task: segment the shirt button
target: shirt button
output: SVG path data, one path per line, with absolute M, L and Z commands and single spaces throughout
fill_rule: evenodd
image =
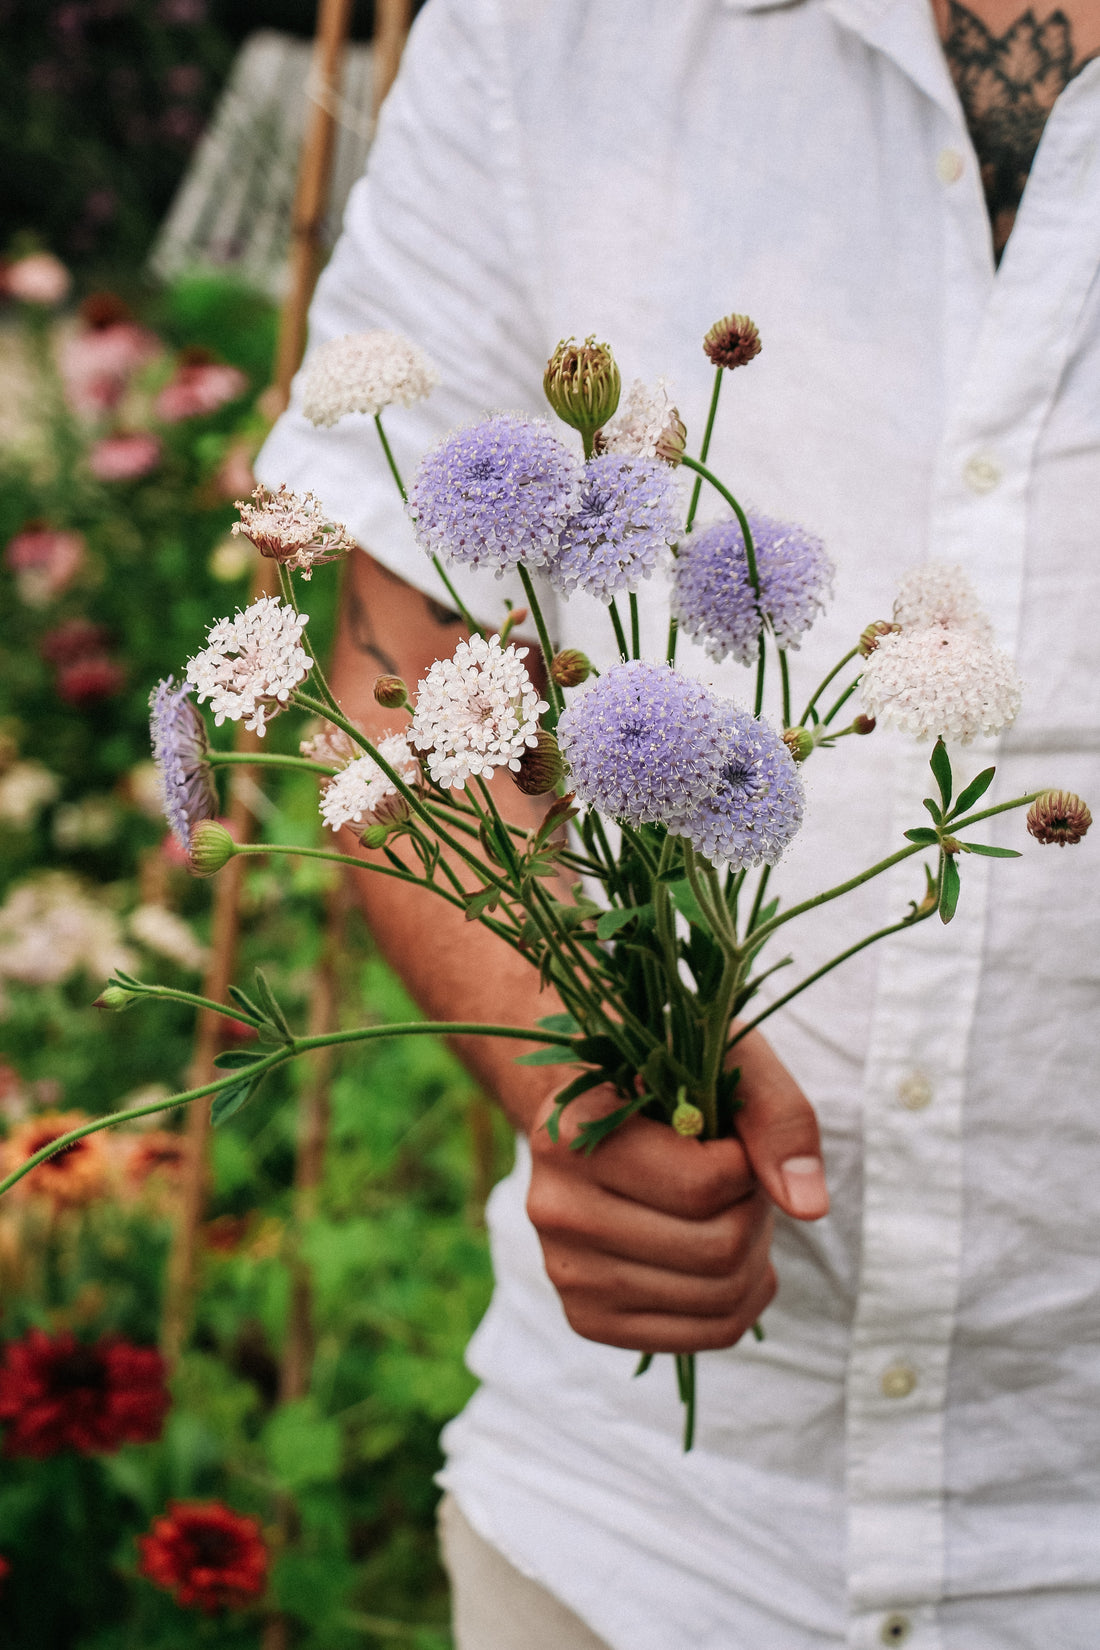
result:
M 897 1099 L 903 1107 L 912 1111 L 924 1110 L 933 1100 L 933 1090 L 930 1080 L 922 1071 L 912 1071 L 902 1078 L 897 1087 Z
M 888 1367 L 882 1374 L 880 1385 L 884 1396 L 893 1399 L 902 1399 L 910 1395 L 917 1385 L 917 1374 L 911 1366 L 903 1363 L 896 1363 Z
M 912 1626 L 910 1619 L 903 1614 L 895 1613 L 885 1617 L 880 1628 L 879 1639 L 885 1645 L 901 1645 L 911 1636 Z
M 964 157 L 958 149 L 950 146 L 943 148 L 938 155 L 936 163 L 936 171 L 939 179 L 943 184 L 948 185 L 955 183 L 960 179 L 965 168 Z
M 997 460 L 988 454 L 977 454 L 970 458 L 964 467 L 963 475 L 967 484 L 974 493 L 983 494 L 990 492 L 997 486 L 1002 477 L 1002 469 Z

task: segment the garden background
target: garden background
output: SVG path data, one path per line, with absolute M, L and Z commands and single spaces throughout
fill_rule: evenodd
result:
M 298 1062 L 213 1136 L 208 1189 L 196 1230 L 199 1269 L 181 1354 L 164 1366 L 126 1351 L 173 1344 L 181 1309 L 165 1279 L 182 1220 L 180 1118 L 167 1113 L 150 1128 L 97 1136 L 26 1181 L 0 1208 L 0 1629 L 6 1650 L 159 1650 L 410 1645 L 439 1650 L 450 1643 L 433 1530 L 438 1431 L 471 1390 L 461 1351 L 489 1296 L 481 1206 L 510 1146 L 461 1069 L 441 1046 L 415 1039 L 367 1045 L 330 1067 Z M 6 621 L 0 634 L 0 1149 L 9 1167 L 64 1116 L 95 1115 L 185 1086 L 195 1037 L 189 1012 L 139 1006 L 119 1017 L 93 1005 L 113 965 L 193 990 L 209 953 L 211 886 L 192 877 L 165 835 L 148 748 L 148 692 L 200 646 L 207 624 L 247 601 L 255 552 L 228 532 L 263 431 L 278 318 L 269 300 L 220 274 L 191 275 L 166 288 L 147 275 L 147 254 L 247 30 L 261 25 L 309 35 L 315 18 L 309 0 L 0 0 L 8 74 L 0 121 L 0 602 Z M 303 860 L 278 872 L 256 859 L 243 880 L 241 980 L 259 963 L 299 1024 L 326 1005 L 334 1021 L 409 1015 L 332 869 Z M 219 1520 L 258 1545 L 249 1583 L 192 1597 L 150 1558 L 149 1532 L 183 1504 Z M 316 834 L 316 791 L 297 774 L 248 792 L 257 836 L 306 842 Z M 311 630 L 331 634 L 331 595 L 317 582 Z M 121 1404 L 98 1432 L 82 1424 L 106 1396 Z M 276 720 L 268 742 L 292 750 L 301 728 Z M 371 8 L 358 6 L 354 33 L 370 38 Z

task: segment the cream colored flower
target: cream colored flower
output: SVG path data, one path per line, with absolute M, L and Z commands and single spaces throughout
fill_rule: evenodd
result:
M 439 371 L 423 351 L 396 333 L 377 328 L 360 334 L 351 334 L 326 342 L 311 353 L 304 366 L 301 383 L 302 410 L 306 418 L 317 426 L 332 426 L 349 413 L 359 412 L 373 417 L 392 402 L 408 407 L 428 396 L 439 380 Z

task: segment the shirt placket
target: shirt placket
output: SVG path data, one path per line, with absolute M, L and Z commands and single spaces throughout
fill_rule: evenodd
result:
M 945 1518 L 945 1403 L 962 1256 L 964 1107 L 967 1056 L 981 974 L 990 864 L 972 857 L 964 863 L 959 911 L 945 935 L 936 919 L 884 947 L 864 1082 L 865 1191 L 860 1285 L 847 1380 L 849 1645 L 863 1650 L 898 1643 L 916 1650 L 944 1650 L 936 1615 L 947 1573 Z M 1012 649 L 1018 633 L 1026 547 L 1027 503 L 1037 444 L 1067 358 L 1075 324 L 1100 258 L 1100 166 L 1097 162 L 1095 73 L 1091 85 L 1072 86 L 1050 120 L 1025 203 L 995 284 L 975 256 L 976 208 L 983 210 L 973 154 L 957 111 L 944 106 L 944 144 L 929 158 L 944 189 L 946 416 L 930 509 L 928 557 L 961 564 L 973 578 L 1002 646 Z M 902 752 L 897 765 L 895 831 L 922 823 L 921 796 L 929 793 L 926 750 Z M 962 752 L 960 767 L 968 778 L 990 758 Z M 898 898 L 917 895 L 898 880 Z

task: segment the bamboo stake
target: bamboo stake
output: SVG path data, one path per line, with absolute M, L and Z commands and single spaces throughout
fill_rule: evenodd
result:
M 334 137 L 333 101 L 350 24 L 352 0 L 319 0 L 313 71 L 325 93 L 314 101 L 302 152 L 293 212 L 289 294 L 281 316 L 273 384 L 266 403 L 273 418 L 287 406 L 290 384 L 304 348 L 308 310 L 320 258 L 324 211 L 328 196 Z M 186 1131 L 186 1156 L 179 1214 L 167 1271 L 160 1348 L 171 1368 L 177 1361 L 188 1335 L 197 1268 L 199 1232 L 205 1202 L 210 1108 L 198 1104 L 190 1109 Z M 215 884 L 210 965 L 203 986 L 203 995 L 224 1001 L 236 962 L 242 860 L 229 863 Z M 211 1080 L 224 1022 L 206 1011 L 198 1016 L 189 1087 Z M 233 777 L 228 827 L 242 840 L 248 840 L 253 827 L 248 785 Z M 277 574 L 274 562 L 261 560 L 253 584 L 253 599 L 276 592 Z M 256 736 L 239 729 L 237 750 L 256 750 Z
M 375 119 L 396 76 L 411 21 L 411 0 L 375 0 L 375 27 L 373 43 L 373 94 Z

